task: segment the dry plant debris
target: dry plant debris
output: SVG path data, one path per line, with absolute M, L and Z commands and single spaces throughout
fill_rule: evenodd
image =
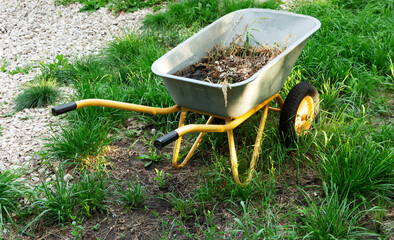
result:
M 240 82 L 249 78 L 258 71 L 271 60 L 280 54 L 284 50 L 275 45 L 274 46 L 264 45 L 256 47 L 248 47 L 237 45 L 233 43 L 228 47 L 224 47 L 216 45 L 212 50 L 208 51 L 208 55 L 197 62 L 189 66 L 182 70 L 178 71 L 175 75 L 191 78 L 208 82 L 222 84 L 226 82 L 229 84 Z
M 212 83 L 222 84 L 222 90 L 225 102 L 225 106 L 227 106 L 227 87 L 231 89 L 231 84 L 241 82 L 249 78 L 266 65 L 271 60 L 280 54 L 286 47 L 281 48 L 276 45 L 260 45 L 256 47 L 250 46 L 248 42 L 244 42 L 243 46 L 237 45 L 237 38 L 227 47 L 223 47 L 217 44 L 214 48 L 207 52 L 207 56 L 204 57 L 199 61 L 175 73 L 176 75 Z

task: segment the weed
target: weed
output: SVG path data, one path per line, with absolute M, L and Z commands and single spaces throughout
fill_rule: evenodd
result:
M 13 117 L 11 116 L 15 115 L 16 112 L 15 111 L 13 112 L 6 113 L 1 116 L 5 117 Z
M 155 162 L 159 162 L 166 158 L 170 158 L 169 154 L 167 154 L 161 155 L 154 146 L 153 144 L 156 138 L 154 134 L 149 142 L 146 138 L 146 133 L 145 136 L 142 140 L 148 147 L 148 152 L 144 154 L 139 155 L 139 156 L 135 158 L 138 159 L 148 160 L 148 162 L 144 164 L 144 167 L 148 167 L 149 166 L 153 163 Z
M 171 2 L 172 0 L 167 1 L 163 0 L 145 0 L 141 1 L 121 0 L 56 0 L 56 3 L 59 4 L 66 5 L 72 3 L 79 2 L 84 6 L 78 11 L 82 12 L 86 12 L 91 13 L 103 7 L 107 6 L 111 10 L 118 14 L 118 13 L 123 12 L 133 12 L 139 9 L 152 7 L 155 6 L 157 10 L 159 4 L 166 2 Z
M 173 0 L 168 1 L 158 0 L 154 0 L 134 1 L 124 1 L 116 0 L 111 2 L 109 5 L 109 9 L 110 9 L 116 13 L 121 12 L 133 12 L 139 9 L 153 7 L 153 6 L 157 6 L 165 2 L 170 2 Z
M 55 79 L 59 82 L 63 83 L 67 83 L 69 82 L 71 67 L 71 66 L 67 57 L 66 59 L 63 54 L 58 54 L 55 58 L 52 63 L 40 63 L 40 68 L 43 78 L 48 79 Z
M 371 216 L 372 214 L 374 228 L 375 228 L 377 232 L 382 232 L 385 230 L 382 223 L 384 218 L 385 218 L 387 211 L 388 204 L 386 200 L 385 202 L 385 199 L 381 197 L 378 197 L 377 200 L 377 207 L 373 210 Z
M 100 223 L 96 223 L 98 224 L 96 224 L 91 228 L 95 231 L 96 231 L 100 229 Z
M 55 0 L 55 4 L 60 5 L 66 5 L 77 2 L 77 0 Z
M 16 111 L 20 111 L 26 108 L 44 107 L 53 103 L 60 99 L 61 94 L 54 79 L 46 79 L 38 78 L 24 88 L 23 92 L 18 95 L 15 100 L 16 107 Z
M 345 1 L 338 1 L 337 4 L 304 4 L 299 6 L 296 10 L 296 12 L 317 17 L 322 23 L 322 28 L 317 33 L 313 35 L 302 53 L 298 62 L 303 64 L 302 68 L 305 69 L 303 78 L 308 79 L 313 79 L 319 89 L 322 82 L 322 77 L 331 79 L 334 84 L 338 81 L 342 81 L 349 74 L 349 70 L 357 79 L 371 82 L 373 75 L 381 75 L 387 73 L 387 55 L 393 56 L 393 49 L 394 44 L 392 31 L 383 27 L 391 21 L 389 15 L 373 13 L 367 9 L 373 8 L 378 12 L 386 13 L 387 7 L 379 1 L 374 0 L 365 5 L 361 5 L 349 7 Z M 376 69 L 375 73 L 367 77 L 365 74 L 373 71 Z M 371 23 L 367 25 L 363 25 L 364 20 Z M 346 84 L 352 79 L 348 78 Z
M 221 230 L 219 233 L 218 230 L 218 229 L 215 223 L 214 222 L 214 212 L 215 208 L 213 208 L 212 211 L 208 210 L 204 210 L 205 221 L 206 225 L 206 230 L 202 230 L 203 233 L 207 240 L 208 239 L 213 239 L 211 240 L 217 239 L 217 235 L 221 235 L 222 234 Z
M 126 129 L 121 129 L 123 130 L 117 129 L 116 130 L 119 135 L 119 136 L 116 137 L 116 140 L 120 139 L 127 138 L 128 141 L 130 141 L 134 140 L 135 137 L 138 136 L 139 132 L 138 130 Z M 131 147 L 139 141 L 137 140 L 135 140 L 133 144 L 132 143 L 130 148 L 133 148 Z
M 50 224 L 55 222 L 62 223 L 72 220 L 73 232 L 77 235 L 82 233 L 81 218 L 82 216 L 91 217 L 93 212 L 102 210 L 106 208 L 104 204 L 108 198 L 110 193 L 110 184 L 111 178 L 107 176 L 103 169 L 98 169 L 93 172 L 84 171 L 79 181 L 76 177 L 73 183 L 65 178 L 64 172 L 65 170 L 65 163 L 61 163 L 58 170 L 55 170 L 55 174 L 51 181 L 41 184 L 37 189 L 41 194 L 41 199 L 38 199 L 33 205 L 40 213 L 39 215 L 31 224 L 43 218 Z
M 23 116 L 25 117 L 22 117 L 19 119 L 23 121 L 28 120 L 34 118 L 31 116 Z
M 36 65 L 34 64 L 30 64 L 26 65 L 22 67 L 17 66 L 14 70 L 11 70 L 7 72 L 12 75 L 13 75 L 21 73 L 24 74 L 28 74 L 30 70 L 36 67 Z M 2 71 L 6 69 L 5 68 L 1 68 Z M 3 66 L 5 66 L 4 64 Z
M 261 2 L 253 0 L 241 0 L 237 1 L 231 0 L 218 1 L 212 0 L 196 1 L 190 0 L 186 0 L 182 2 L 175 2 L 167 7 L 167 11 L 149 15 L 147 16 L 144 22 L 145 25 L 155 28 L 159 28 L 164 26 L 170 30 L 183 25 L 189 27 L 194 25 L 201 26 L 207 25 L 222 16 L 233 11 L 246 8 L 271 8 L 276 9 L 279 5 L 274 1 L 270 0 L 265 2 Z
M 106 206 L 104 205 L 109 197 L 111 185 L 111 177 L 106 173 L 105 169 L 101 169 L 101 168 L 97 166 L 95 171 L 90 172 L 86 170 L 83 172 L 82 177 L 80 181 L 74 184 L 77 192 L 76 197 L 78 199 L 81 213 L 90 219 L 93 212 L 105 210 Z
M 319 138 L 324 141 L 316 141 L 318 163 L 313 164 L 320 173 L 325 181 L 335 183 L 340 193 L 350 192 L 351 195 L 356 193 L 363 194 L 379 194 L 383 192 L 390 195 L 394 189 L 392 183 L 393 179 L 392 170 L 394 166 L 393 154 L 390 146 L 391 142 L 390 138 L 378 139 L 374 139 L 362 133 L 368 132 L 367 127 L 368 123 L 362 120 L 352 118 L 353 122 L 346 126 L 343 121 L 337 122 L 333 121 L 331 126 L 325 131 L 321 131 Z M 383 135 L 387 131 L 383 131 L 376 135 Z M 372 130 L 371 135 L 376 134 Z
M 174 222 L 170 226 L 170 221 L 166 221 L 165 219 L 160 217 L 158 213 L 155 211 L 153 211 L 153 215 L 159 218 L 159 219 L 161 223 L 162 233 L 162 237 L 160 238 L 164 240 L 168 239 L 172 239 L 172 234 L 174 230 L 175 229 L 173 229 L 175 225 Z
M 5 60 L 7 59 L 3 59 L 3 63 L 0 68 L 0 71 L 6 73 L 4 72 L 8 72 L 7 71 L 6 67 L 10 64 Z
M 331 79 L 325 79 L 323 78 L 324 83 L 321 85 L 321 89 L 320 90 L 322 94 L 320 95 L 322 99 L 321 100 L 322 107 L 321 108 L 326 110 L 327 111 L 338 111 L 338 103 L 339 101 L 343 101 L 343 99 L 339 98 L 340 94 L 342 94 L 345 89 L 345 85 L 344 82 L 346 81 L 346 77 L 342 82 L 338 82 L 334 84 L 332 82 L 331 84 Z
M 71 221 L 72 219 L 71 226 L 71 234 L 74 238 L 76 240 L 82 239 L 84 227 L 82 225 L 83 219 L 77 219 L 77 217 L 75 216 L 71 216 Z
M 135 181 L 127 181 L 127 186 L 125 190 L 120 184 L 116 185 L 117 191 L 118 196 L 119 194 L 119 201 L 125 205 L 125 206 L 133 209 L 142 207 L 146 200 L 146 192 L 145 190 L 139 182 Z
M 160 170 L 160 171 L 155 168 L 156 173 L 156 177 L 153 180 L 158 184 L 159 188 L 165 188 L 166 186 L 167 181 L 172 177 L 171 174 L 167 173 L 166 173 L 162 170 Z
M 83 1 L 83 7 L 78 11 L 82 12 L 86 12 L 85 11 L 89 13 L 89 14 L 97 10 L 102 7 L 103 7 L 107 4 L 108 0 L 89 0 L 87 1 Z
M 165 194 L 164 200 L 168 201 L 174 208 L 177 212 L 180 218 L 184 219 L 185 220 L 193 216 L 193 213 L 196 211 L 194 207 L 195 203 L 193 198 L 185 199 L 181 196 L 177 196 L 173 193 L 172 192 Z

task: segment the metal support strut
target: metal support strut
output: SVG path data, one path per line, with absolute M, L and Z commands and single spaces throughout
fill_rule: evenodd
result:
M 186 116 L 188 111 L 194 111 L 189 109 L 181 108 L 181 111 L 178 129 L 177 129 L 170 134 L 176 137 L 176 141 L 173 153 L 173 158 L 172 163 L 173 167 L 177 169 L 185 166 L 191 158 L 207 132 L 227 132 L 231 162 L 231 167 L 234 179 L 237 184 L 244 186 L 248 184 L 252 178 L 258 158 L 264 129 L 268 113 L 268 110 L 276 111 L 280 111 L 283 105 L 283 100 L 279 94 L 276 94 L 240 117 L 234 118 L 222 118 L 226 121 L 226 125 L 210 125 L 216 117 L 221 118 L 217 116 L 213 116 L 209 114 L 204 114 L 210 116 L 206 124 L 195 124 L 185 125 Z M 239 125 L 255 113 L 261 109 L 263 109 L 263 111 L 258 130 L 255 142 L 251 161 L 250 163 L 249 174 L 247 178 L 244 182 L 241 182 L 238 171 L 238 163 L 233 130 Z M 178 160 L 182 137 L 182 136 L 192 132 L 200 132 L 200 133 L 187 155 L 182 162 L 183 163 L 178 164 Z M 278 102 L 279 108 L 273 108 L 269 107 L 269 103 L 274 99 Z M 169 144 L 167 142 L 159 146 L 163 146 Z M 165 138 L 166 136 L 161 137 Z

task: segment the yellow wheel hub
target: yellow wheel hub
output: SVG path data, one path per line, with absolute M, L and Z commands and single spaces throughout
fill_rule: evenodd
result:
M 314 118 L 314 102 L 311 96 L 307 96 L 302 99 L 302 100 L 298 108 L 295 120 L 295 128 L 297 135 L 302 135 L 306 132 L 305 131 L 309 129 Z

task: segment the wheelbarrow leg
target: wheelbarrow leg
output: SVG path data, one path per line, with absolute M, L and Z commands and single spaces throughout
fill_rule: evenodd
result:
M 269 107 L 268 103 L 264 108 L 257 134 L 252 157 L 250 164 L 250 169 L 249 174 L 246 180 L 242 183 L 239 178 L 238 169 L 238 163 L 236 151 L 234 138 L 233 129 L 231 129 L 227 131 L 229 146 L 231 160 L 232 170 L 233 176 L 236 183 L 242 186 L 244 186 L 248 184 L 252 178 L 259 155 L 259 152 L 264 129 L 267 116 Z M 226 123 L 230 123 L 230 120 L 227 120 Z
M 177 163 L 179 153 L 182 139 L 182 136 L 180 136 L 176 141 L 175 146 L 173 152 L 173 159 L 172 163 L 173 167 L 177 169 L 185 165 L 182 165 L 183 163 L 179 165 Z M 178 128 L 180 128 L 184 126 L 185 120 L 187 115 L 187 111 L 182 109 L 180 114 L 180 118 Z
M 201 132 L 194 143 L 192 147 L 189 151 L 189 152 L 185 158 L 181 165 L 184 166 L 190 159 L 194 154 L 197 148 L 201 142 L 206 133 L 207 132 Z M 214 119 L 213 115 L 212 117 L 211 115 L 206 123 L 207 125 L 212 123 Z
M 182 138 L 182 136 L 177 139 L 174 149 L 173 153 L 173 157 L 172 166 L 176 169 L 177 169 L 186 165 L 189 161 L 195 152 L 197 148 L 201 142 L 206 133 L 207 132 L 201 132 L 192 146 L 184 160 L 183 160 L 181 164 L 177 164 Z M 185 118 L 186 120 L 187 111 L 185 110 L 181 110 L 180 119 L 178 128 L 184 126 Z M 215 117 L 211 116 L 210 116 L 206 124 L 207 125 L 212 123 Z

